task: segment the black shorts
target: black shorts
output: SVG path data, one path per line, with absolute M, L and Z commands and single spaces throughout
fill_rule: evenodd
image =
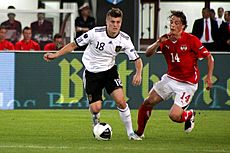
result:
M 108 94 L 111 94 L 114 90 L 118 88 L 122 88 L 122 84 L 121 80 L 117 71 L 117 66 L 115 65 L 110 69 L 106 71 L 97 73 L 93 73 L 86 70 L 85 71 L 85 87 L 86 93 L 88 97 L 89 103 L 90 104 L 99 100 L 102 100 L 102 90 L 105 88 Z

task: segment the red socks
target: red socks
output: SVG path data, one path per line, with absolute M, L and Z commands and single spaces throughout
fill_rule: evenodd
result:
M 181 120 L 178 122 L 184 122 L 188 120 L 192 117 L 192 111 L 185 111 L 182 113 Z
M 152 110 L 152 107 L 148 107 L 143 104 L 142 104 L 139 109 L 138 112 L 138 130 L 135 132 L 140 136 L 144 133 L 145 127 L 149 118 L 150 118 Z M 183 111 L 182 115 L 180 120 L 176 122 L 184 122 L 191 119 L 192 115 L 192 111 Z
M 149 118 L 151 115 L 152 107 L 147 107 L 143 105 L 145 104 L 142 104 L 138 111 L 138 130 L 136 131 L 139 136 L 141 136 L 144 132 L 145 127 Z

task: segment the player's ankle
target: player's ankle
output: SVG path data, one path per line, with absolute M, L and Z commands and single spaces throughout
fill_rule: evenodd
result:
M 144 132 L 139 130 L 137 130 L 133 132 L 139 136 L 143 135 Z

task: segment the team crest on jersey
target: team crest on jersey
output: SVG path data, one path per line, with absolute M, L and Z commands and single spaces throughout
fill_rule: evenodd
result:
M 183 51 L 186 51 L 187 50 L 187 46 L 185 45 L 183 45 L 179 48 Z
M 122 47 L 120 46 L 116 46 L 115 51 L 117 52 L 121 51 Z

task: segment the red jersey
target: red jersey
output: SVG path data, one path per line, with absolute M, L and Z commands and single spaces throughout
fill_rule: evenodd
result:
M 0 50 L 14 50 L 14 45 L 10 42 L 6 40 L 2 40 L 4 41 L 0 41 Z
M 210 55 L 210 53 L 202 44 L 198 38 L 192 35 L 185 32 L 183 32 L 180 39 L 179 39 L 175 42 L 170 41 L 172 40 L 168 40 L 166 41 L 161 43 L 160 48 L 165 58 L 168 65 L 168 69 L 167 73 L 169 77 L 178 81 L 183 82 L 194 84 L 198 83 L 198 82 L 200 78 L 200 74 L 198 68 L 197 61 L 198 59 L 202 59 Z
M 28 42 L 27 42 L 23 40 L 20 41 L 15 44 L 15 50 L 29 50 L 27 51 L 32 50 L 41 50 L 39 44 L 36 42 L 32 40 L 31 40 Z
M 52 51 L 57 50 L 56 47 L 55 43 L 49 43 L 45 45 L 44 48 L 45 51 L 50 51 L 51 50 Z
M 61 45 L 57 47 L 55 43 L 49 43 L 45 45 L 44 50 L 47 51 L 52 51 L 61 49 L 63 46 L 63 44 L 59 44 Z

